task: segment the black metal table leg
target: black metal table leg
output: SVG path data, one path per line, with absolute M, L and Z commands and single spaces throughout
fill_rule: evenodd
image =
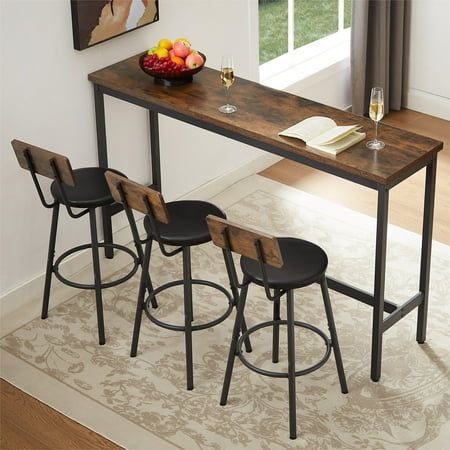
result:
M 387 238 L 388 215 L 389 195 L 389 191 L 382 186 L 378 190 L 377 222 L 376 241 L 375 266 L 374 289 L 373 319 L 372 332 L 372 348 L 371 371 L 371 380 L 378 381 L 381 375 L 382 343 L 384 302 L 385 288 L 386 252 Z
M 94 84 L 95 115 L 96 117 L 97 144 L 98 156 L 98 161 L 99 167 L 108 168 L 107 142 L 106 137 L 106 128 L 104 102 L 104 95 L 99 85 Z M 111 217 L 112 215 L 110 206 L 101 207 L 102 213 L 102 222 L 104 242 L 106 244 L 113 244 L 112 232 Z M 113 248 L 108 246 L 104 249 L 106 258 L 113 258 Z
M 153 111 L 149 110 L 149 120 L 150 142 L 150 152 L 152 168 L 152 182 L 154 189 L 155 189 L 161 192 L 162 187 L 161 184 L 160 150 L 159 133 L 158 112 Z
M 420 282 L 419 287 L 420 291 L 423 295 L 423 300 L 418 309 L 418 317 L 416 337 L 417 342 L 424 343 L 426 338 L 427 315 L 429 288 L 432 239 L 435 192 L 437 156 L 427 165 L 426 171 L 425 192 L 423 218 L 422 241 L 421 252 L 420 277 Z

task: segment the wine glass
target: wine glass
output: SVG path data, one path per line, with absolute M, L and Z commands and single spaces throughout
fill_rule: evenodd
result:
M 227 99 L 227 103 L 219 107 L 219 111 L 226 114 L 234 113 L 238 108 L 230 103 L 230 88 L 234 82 L 233 60 L 232 56 L 227 55 L 222 57 L 221 70 L 220 77 L 222 85 L 226 87 Z
M 379 150 L 385 147 L 385 143 L 377 139 L 378 129 L 378 125 L 379 121 L 383 118 L 384 114 L 384 101 L 383 88 L 379 87 L 373 87 L 371 91 L 369 111 L 369 115 L 371 119 L 375 122 L 375 139 L 368 141 L 366 144 L 367 147 L 374 150 Z

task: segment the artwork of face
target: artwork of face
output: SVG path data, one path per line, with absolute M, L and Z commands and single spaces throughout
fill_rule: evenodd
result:
M 81 50 L 132 30 L 154 22 L 158 20 L 158 0 L 71 0 L 74 41 L 74 46 L 77 50 Z

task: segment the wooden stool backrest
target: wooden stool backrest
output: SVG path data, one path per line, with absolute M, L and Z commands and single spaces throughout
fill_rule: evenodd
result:
M 20 166 L 25 169 L 49 178 L 53 179 L 57 178 L 53 169 L 55 168 L 59 177 L 61 182 L 70 186 L 75 186 L 75 181 L 72 168 L 69 159 L 64 156 L 15 139 L 11 143 Z M 31 168 L 26 156 L 28 153 L 32 166 Z M 51 166 L 53 162 L 54 168 Z
M 241 255 L 277 268 L 280 268 L 284 265 L 277 238 L 259 231 L 252 229 L 212 215 L 208 215 L 207 220 L 208 228 L 214 244 L 221 248 L 230 250 Z M 260 261 L 256 247 L 256 241 L 259 241 L 263 261 Z M 229 249 L 225 238 L 225 233 L 228 239 Z
M 115 201 L 122 203 L 124 204 L 120 190 L 122 190 L 124 197 L 125 195 L 126 205 L 130 208 L 136 210 L 145 214 L 149 214 L 148 208 L 145 200 L 146 198 L 151 208 L 151 213 L 156 220 L 163 223 L 168 224 L 170 219 L 166 204 L 161 193 L 146 186 L 142 185 L 127 178 L 110 171 L 106 171 L 105 176 L 112 195 Z

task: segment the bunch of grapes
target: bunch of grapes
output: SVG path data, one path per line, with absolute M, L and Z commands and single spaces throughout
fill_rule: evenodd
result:
M 180 73 L 184 71 L 189 70 L 186 67 L 176 63 L 171 60 L 170 57 L 164 57 L 160 58 L 155 54 L 146 55 L 143 59 L 143 64 L 144 68 L 163 74 L 167 74 L 168 75 Z

